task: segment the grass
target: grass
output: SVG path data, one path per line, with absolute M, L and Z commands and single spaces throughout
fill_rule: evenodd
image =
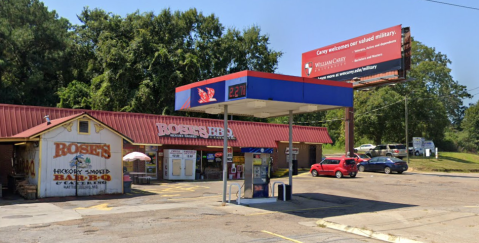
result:
M 326 154 L 332 154 L 345 153 L 345 149 L 344 147 L 336 146 L 328 144 L 324 144 L 322 150 L 323 155 Z
M 412 167 L 415 171 L 436 172 L 479 172 L 479 155 L 475 154 L 452 152 L 440 152 L 437 161 L 434 156 L 429 158 L 412 156 L 410 159 L 409 167 Z M 406 158 L 403 159 L 406 160 Z
M 412 167 L 415 171 L 434 172 L 479 172 L 479 154 L 452 152 L 439 152 L 439 157 L 436 161 L 435 157 L 428 158 L 419 156 L 411 156 L 410 159 L 409 167 Z M 327 145 L 323 145 L 323 155 L 328 154 L 334 154 L 345 153 L 345 149 L 338 146 Z M 402 159 L 406 161 L 408 159 L 404 158 Z

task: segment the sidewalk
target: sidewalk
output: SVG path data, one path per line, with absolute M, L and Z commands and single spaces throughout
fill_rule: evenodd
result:
M 317 226 L 324 227 L 382 240 L 389 242 L 437 242 L 461 242 L 465 243 L 470 242 L 476 242 L 479 235 L 479 206 L 477 213 L 439 210 L 429 210 L 417 208 L 413 208 L 366 213 L 325 218 L 317 221 Z

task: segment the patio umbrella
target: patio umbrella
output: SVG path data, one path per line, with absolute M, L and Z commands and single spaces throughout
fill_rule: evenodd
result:
M 131 152 L 123 157 L 123 161 L 133 161 L 137 160 L 144 161 L 151 161 L 151 158 L 147 155 L 143 153 L 139 152 Z M 138 170 L 138 165 L 136 170 L 137 172 Z
M 123 161 L 131 161 L 140 160 L 147 161 L 151 161 L 151 158 L 147 155 L 143 153 L 139 152 L 131 152 L 123 157 Z

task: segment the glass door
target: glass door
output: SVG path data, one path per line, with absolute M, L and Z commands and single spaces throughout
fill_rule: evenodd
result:
M 151 159 L 151 161 L 145 161 L 145 168 L 147 175 L 155 179 L 157 178 L 157 147 L 148 146 L 151 147 L 147 150 L 145 152 Z

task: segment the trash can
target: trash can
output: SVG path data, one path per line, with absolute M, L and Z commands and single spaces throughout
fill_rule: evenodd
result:
M 291 200 L 291 185 L 287 184 L 285 184 L 286 192 L 286 200 Z M 281 201 L 283 200 L 283 185 L 279 184 L 278 185 L 278 195 L 277 199 Z
M 294 175 L 298 175 L 298 161 L 296 160 L 291 161 L 293 162 L 292 168 L 293 166 L 293 170 L 292 174 Z
M 131 186 L 132 182 L 130 176 L 128 175 L 124 175 L 123 181 L 124 185 L 123 184 L 124 193 L 131 193 Z
M 199 180 L 200 178 L 201 171 L 198 169 L 196 169 L 195 174 L 195 180 Z

